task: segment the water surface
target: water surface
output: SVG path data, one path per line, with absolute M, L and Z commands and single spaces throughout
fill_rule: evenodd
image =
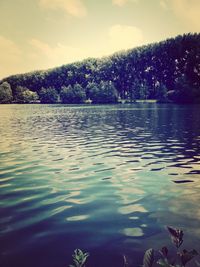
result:
M 63 267 L 71 263 L 71 254 L 76 247 L 90 252 L 89 266 L 122 266 L 122 255 L 126 254 L 132 266 L 139 266 L 144 250 L 150 247 L 158 248 L 170 242 L 165 229 L 166 224 L 182 228 L 185 232 L 185 247 L 199 249 L 200 239 L 200 123 L 200 106 L 196 105 L 191 106 L 163 104 L 135 104 L 131 105 L 95 106 L 37 105 L 0 105 L 0 112 L 0 224 L 0 264 L 4 267 Z

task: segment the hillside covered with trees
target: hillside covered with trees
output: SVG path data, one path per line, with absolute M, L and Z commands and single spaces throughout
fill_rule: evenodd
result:
M 51 69 L 10 76 L 0 81 L 0 103 L 32 103 L 36 102 L 49 103 L 115 103 L 121 99 L 132 102 L 138 99 L 157 99 L 158 101 L 165 102 L 169 101 L 179 103 L 195 103 L 200 102 L 200 34 L 187 34 L 156 43 L 113 54 L 113 55 L 99 59 L 90 58 L 80 62 L 76 62 Z

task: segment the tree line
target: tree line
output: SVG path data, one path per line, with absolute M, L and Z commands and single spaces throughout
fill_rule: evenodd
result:
M 53 86 L 45 88 L 43 87 L 37 92 L 32 91 L 25 87 L 19 86 L 16 87 L 14 96 L 11 87 L 9 83 L 5 81 L 0 86 L 0 103 L 39 103 L 48 104 L 55 103 L 74 104 L 91 103 L 98 104 L 111 103 L 115 103 L 119 100 L 118 93 L 116 89 L 111 81 L 102 81 L 98 84 L 93 82 L 89 83 L 84 89 L 79 83 L 74 84 L 74 86 L 70 85 L 66 86 L 62 86 L 58 92 Z
M 193 34 L 189 33 L 157 43 L 147 45 L 114 54 L 100 59 L 90 58 L 83 61 L 69 64 L 59 67 L 43 71 L 37 71 L 24 74 L 13 75 L 3 79 L 0 83 L 0 103 L 30 103 L 34 102 L 49 103 L 84 103 L 90 101 L 94 103 L 115 103 L 120 99 L 132 102 L 138 99 L 156 99 L 162 102 L 171 101 L 181 103 L 189 103 L 200 102 L 200 34 Z

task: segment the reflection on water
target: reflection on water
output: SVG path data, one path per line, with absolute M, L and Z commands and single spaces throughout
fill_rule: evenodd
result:
M 27 105 L 0 105 L 0 195 L 1 209 L 0 224 L 1 264 L 6 267 L 50 267 L 65 266 L 70 263 L 72 251 L 77 247 L 90 252 L 90 265 L 101 266 L 121 266 L 121 255 L 126 254 L 131 258 L 134 266 L 140 263 L 143 251 L 151 246 L 155 248 L 168 242 L 168 237 L 164 229 L 166 224 L 185 229 L 187 239 L 185 244 L 198 249 L 200 238 L 200 213 L 199 209 L 200 193 L 200 106 L 187 106 L 147 104 L 99 106 Z

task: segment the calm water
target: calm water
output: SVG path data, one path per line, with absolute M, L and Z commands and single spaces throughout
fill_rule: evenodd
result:
M 165 229 L 166 224 L 183 228 L 185 232 L 185 247 L 190 249 L 194 247 L 199 250 L 200 244 L 200 106 L 189 106 L 146 104 L 102 106 L 27 105 L 0 105 L 0 246 L 1 255 L 0 266 L 7 267 L 67 267 L 71 262 L 71 254 L 76 247 L 90 252 L 89 266 L 101 267 L 122 266 L 122 255 L 126 254 L 133 266 L 140 265 L 144 250 L 150 247 L 158 248 L 165 244 L 171 244 Z

